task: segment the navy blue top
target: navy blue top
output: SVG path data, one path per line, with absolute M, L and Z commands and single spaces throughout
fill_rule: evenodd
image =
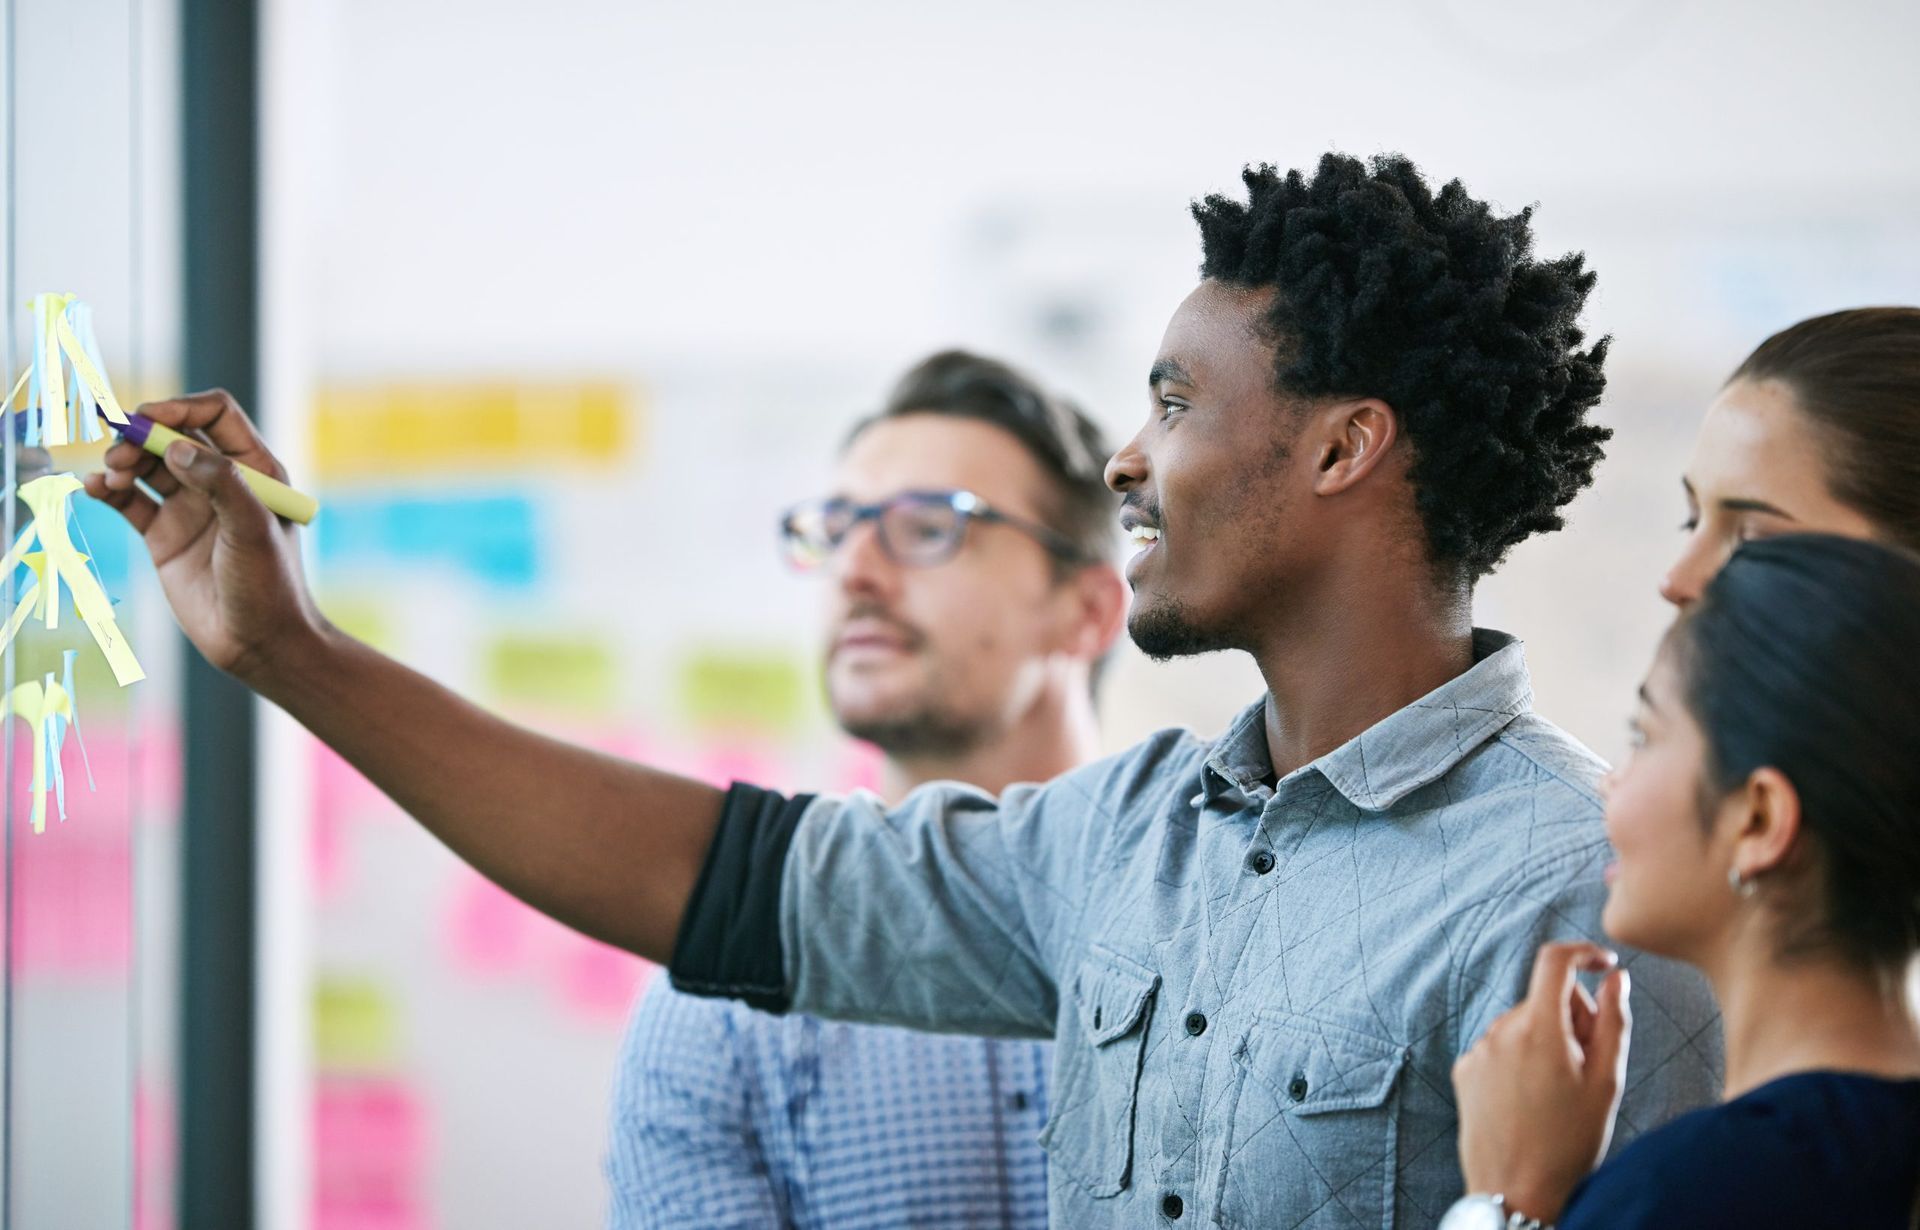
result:
M 1560 1230 L 1695 1230 L 1699 1228 L 1791 1227 L 1795 1230 L 1909 1230 L 1920 1188 L 1920 1080 L 1899 1081 L 1854 1074 L 1811 1072 L 1782 1077 L 1727 1103 L 1694 1111 L 1638 1139 L 1576 1188 L 1559 1222 Z

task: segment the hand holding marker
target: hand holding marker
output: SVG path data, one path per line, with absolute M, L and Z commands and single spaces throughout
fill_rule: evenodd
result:
M 299 524 L 310 524 L 318 509 L 317 499 L 238 461 L 232 461 L 238 474 L 269 510 Z M 125 423 L 111 424 L 121 437 L 162 460 L 168 447 L 175 440 L 186 440 L 191 446 L 204 448 L 208 446 L 138 412 L 130 412 Z M 87 473 L 105 469 L 104 455 L 113 440 L 104 438 L 95 441 L 45 446 L 46 462 L 37 463 L 54 472 Z M 36 463 L 23 456 L 22 468 L 33 469 Z
M 70 294 L 42 293 L 28 303 L 36 321 L 33 360 L 0 404 L 0 413 L 10 413 L 22 389 L 30 390 L 28 400 L 13 428 L 28 454 L 19 458 L 21 469 L 81 473 L 104 469 L 104 455 L 112 441 L 97 438 L 75 441 L 75 436 L 89 436 L 94 414 L 129 442 L 162 460 L 169 445 L 177 440 L 200 443 L 138 412 L 129 414 L 122 409 L 104 373 L 86 305 Z M 236 460 L 236 472 L 268 509 L 296 523 L 309 524 L 319 508 L 315 499 Z
M 236 461 L 234 465 L 239 475 L 266 507 L 277 514 L 299 524 L 310 524 L 319 506 L 314 498 L 244 464 Z M 197 447 L 206 447 L 177 431 L 134 411 L 126 423 L 115 425 L 121 436 L 154 456 L 163 458 L 169 445 L 176 440 L 185 440 Z

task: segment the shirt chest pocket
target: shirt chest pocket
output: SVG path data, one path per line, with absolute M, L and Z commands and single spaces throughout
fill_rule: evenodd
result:
M 1057 1040 L 1051 1112 L 1039 1139 L 1053 1163 L 1096 1198 L 1117 1195 L 1131 1182 L 1139 1078 L 1154 998 L 1161 981 L 1156 973 L 1131 959 L 1096 945 L 1071 984 Z
M 1397 1158 L 1398 1106 L 1396 1087 L 1407 1057 L 1406 1049 L 1376 1037 L 1307 1016 L 1270 1011 L 1258 1013 L 1232 1054 L 1241 1071 L 1221 1174 L 1220 1220 L 1234 1226 L 1392 1229 Z

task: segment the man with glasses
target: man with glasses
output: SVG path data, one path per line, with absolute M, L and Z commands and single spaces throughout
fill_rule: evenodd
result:
M 1114 565 L 1117 501 L 1101 477 L 1107 450 L 1092 422 L 1001 362 L 953 351 L 929 357 L 903 377 L 879 413 L 855 426 L 840 457 L 833 494 L 790 510 L 780 528 L 793 565 L 825 574 L 829 618 L 823 665 L 828 699 L 839 725 L 885 752 L 882 793 L 890 803 L 930 780 L 963 781 L 995 794 L 1014 782 L 1046 780 L 1094 758 L 1093 679 L 1124 618 L 1125 588 Z M 608 1167 L 611 1227 L 1042 1227 L 1047 1223 L 1045 1163 L 1036 1138 L 1046 1118 L 1046 1043 L 944 1035 L 761 1013 L 736 1002 L 685 996 L 658 978 L 642 998 L 626 1040 L 615 1085 Z

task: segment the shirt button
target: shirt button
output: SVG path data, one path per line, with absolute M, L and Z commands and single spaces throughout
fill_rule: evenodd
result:
M 1207 1018 L 1201 1013 L 1196 1011 L 1188 1014 L 1185 1020 L 1185 1026 L 1188 1033 L 1196 1037 L 1204 1033 L 1208 1024 Z
M 1182 1216 L 1184 1209 L 1184 1203 L 1179 1195 L 1172 1193 L 1168 1193 L 1163 1196 L 1161 1206 L 1162 1212 L 1167 1218 L 1177 1220 Z
M 1026 1091 L 1015 1091 L 1009 1098 L 1011 1108 L 1016 1111 L 1024 1111 L 1029 1108 L 1030 1101 Z
M 1296 1101 L 1304 1100 L 1309 1091 L 1309 1084 L 1304 1075 L 1295 1074 L 1288 1088 L 1289 1095 Z
M 1248 860 L 1248 865 L 1256 874 L 1264 876 L 1272 871 L 1276 863 L 1275 857 L 1270 851 L 1261 850 L 1254 853 Z

